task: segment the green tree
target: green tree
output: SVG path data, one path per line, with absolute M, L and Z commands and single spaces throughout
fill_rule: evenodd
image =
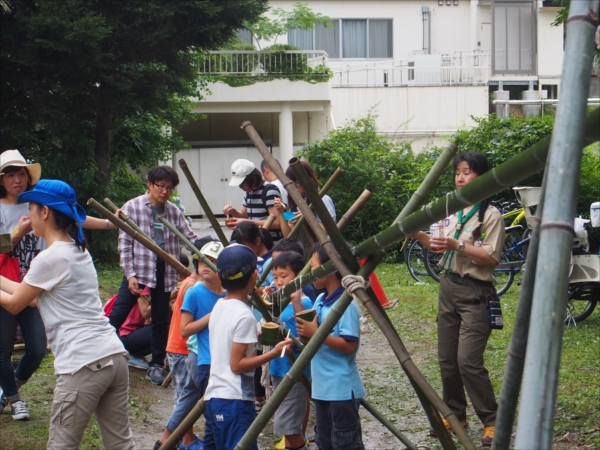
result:
M 314 28 L 318 23 L 327 27 L 333 27 L 333 23 L 331 18 L 320 13 L 316 13 L 309 8 L 306 4 L 296 3 L 291 11 L 286 11 L 281 8 L 276 8 L 271 10 L 272 18 L 265 15 L 263 15 L 255 22 L 246 21 L 245 26 L 252 34 L 257 43 L 261 40 L 273 40 L 276 45 L 277 38 L 295 28 L 303 30 L 308 30 Z
M 120 204 L 144 189 L 139 177 L 129 171 L 170 159 L 172 152 L 185 148 L 186 144 L 173 126 L 187 122 L 192 118 L 193 99 L 201 99 L 206 92 L 207 77 L 201 78 L 198 69 L 203 50 L 217 48 L 232 39 L 237 29 L 258 19 L 267 8 L 267 0 L 238 0 L 218 1 L 190 0 L 173 2 L 166 0 L 3 0 L 1 13 L 0 78 L 0 149 L 18 148 L 30 159 L 43 163 L 43 177 L 64 179 L 75 187 L 83 203 L 91 196 L 102 198 L 107 195 Z

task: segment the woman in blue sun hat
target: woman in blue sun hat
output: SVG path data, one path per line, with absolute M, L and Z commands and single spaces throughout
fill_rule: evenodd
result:
M 34 258 L 27 274 L 20 284 L 1 277 L 0 305 L 13 314 L 37 303 L 44 322 L 47 339 L 55 358 L 54 363 L 57 381 L 51 415 L 48 448 L 77 448 L 92 414 L 96 415 L 104 446 L 113 449 L 130 449 L 134 447 L 128 416 L 128 377 L 127 354 L 114 329 L 103 314 L 102 305 L 98 292 L 97 274 L 86 245 L 81 225 L 86 219 L 85 210 L 76 202 L 76 193 L 67 183 L 56 180 L 40 180 L 33 189 L 19 195 L 17 203 L 29 203 L 29 218 L 35 235 L 45 239 L 48 247 Z

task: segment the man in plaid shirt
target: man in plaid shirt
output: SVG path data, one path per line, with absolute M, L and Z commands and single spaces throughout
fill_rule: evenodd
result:
M 144 287 L 149 286 L 151 294 L 152 343 L 152 356 L 147 373 L 147 378 L 156 384 L 162 384 L 166 375 L 164 364 L 169 326 L 169 301 L 171 291 L 177 287 L 178 275 L 174 268 L 167 264 L 154 253 L 122 231 L 120 231 L 118 248 L 120 253 L 120 265 L 124 274 L 124 279 L 119 289 L 117 298 L 109 316 L 109 322 L 118 331 L 135 304 Z M 161 249 L 174 256 L 179 256 L 179 241 L 176 235 L 156 219 L 157 215 L 163 215 L 167 221 L 174 225 L 186 238 L 193 242 L 198 239 L 181 212 L 175 205 L 167 200 L 179 182 L 179 177 L 173 168 L 166 166 L 156 166 L 148 173 L 147 180 L 148 192 L 127 202 L 122 209 Z

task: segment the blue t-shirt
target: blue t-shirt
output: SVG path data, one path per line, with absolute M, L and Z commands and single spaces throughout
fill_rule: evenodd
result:
M 316 300 L 316 293 L 311 283 L 303 288 L 302 289 L 304 295 L 310 299 L 310 300 L 313 304 Z
M 269 251 L 260 257 L 264 260 L 257 263 L 257 270 L 259 279 L 263 272 L 263 268 L 267 266 L 272 259 L 271 251 Z M 264 281 L 261 286 L 265 287 L 270 285 L 274 280 L 273 271 L 271 270 Z
M 319 400 L 332 401 L 351 400 L 354 394 L 354 398 L 361 398 L 365 396 L 365 392 L 356 362 L 356 353 L 350 354 L 344 353 L 334 350 L 326 345 L 322 345 L 319 349 L 312 361 L 311 370 L 313 382 L 312 389 L 312 398 Z M 343 337 L 347 340 L 359 342 L 360 332 L 359 312 L 353 301 L 345 311 L 330 335 L 336 337 Z M 319 325 L 324 321 L 345 289 L 341 286 L 328 297 L 322 294 L 316 299 L 315 306 Z
M 291 367 L 291 362 L 287 356 L 282 357 L 284 358 L 276 358 L 270 362 L 270 374 L 274 376 L 283 377 L 288 372 Z M 284 323 L 287 329 L 296 337 L 298 337 L 295 321 L 293 305 L 289 303 L 280 316 L 280 323 Z M 302 303 L 303 309 L 309 309 L 313 308 L 313 303 L 306 297 L 302 297 Z M 309 364 L 304 371 L 309 380 L 311 379 L 310 368 Z M 297 357 L 300 353 L 294 345 L 292 348 L 293 355 Z
M 200 282 L 188 289 L 185 295 L 181 310 L 191 313 L 194 321 L 200 319 L 211 312 L 219 299 L 224 297 L 227 294 L 216 294 L 207 288 L 203 283 Z M 209 338 L 209 331 L 208 326 L 196 334 L 198 350 L 198 365 L 211 365 Z

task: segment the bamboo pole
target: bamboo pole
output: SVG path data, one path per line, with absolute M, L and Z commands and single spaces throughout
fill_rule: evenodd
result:
M 345 230 L 351 221 L 362 208 L 366 203 L 372 196 L 372 193 L 368 190 L 364 190 L 359 197 L 348 210 L 341 218 L 338 222 L 336 226 L 341 231 Z
M 248 448 L 256 438 L 276 409 L 292 387 L 291 383 L 308 364 L 334 326 L 352 301 L 351 297 L 345 292 L 336 303 L 327 317 L 321 324 L 294 365 L 292 367 L 278 389 L 279 395 L 271 397 L 270 401 L 258 416 L 236 447 L 241 449 Z M 307 221 L 320 240 L 335 266 L 343 276 L 351 273 L 333 247 L 332 243 L 327 238 L 313 213 L 308 207 L 296 189 L 292 187 L 289 191 L 290 195 L 298 205 Z M 249 122 L 244 122 L 243 127 L 254 142 L 268 164 L 272 157 L 256 133 Z M 424 379 L 420 373 L 416 370 L 422 379 L 417 381 L 424 391 L 431 395 L 433 399 L 438 401 L 439 409 L 447 408 Z M 356 293 L 363 303 L 373 302 L 364 289 L 360 289 Z M 404 366 L 408 372 L 414 372 L 417 366 L 410 365 L 411 361 L 409 356 Z M 274 174 L 285 184 L 289 181 L 283 172 Z M 466 448 L 475 448 L 467 434 Z M 448 448 L 455 448 L 451 440 L 448 444 Z M 448 420 L 454 418 L 458 422 L 451 412 Z M 269 165 L 275 167 L 274 163 Z
M 220 225 L 214 215 L 189 169 L 187 163 L 184 159 L 180 159 L 179 164 L 190 185 L 200 204 L 211 224 L 223 246 L 228 246 L 229 243 Z
M 532 308 L 523 380 L 523 393 L 519 412 L 515 444 L 515 448 L 550 448 L 552 444 L 554 418 L 563 331 L 563 322 L 567 299 L 569 263 L 572 251 L 573 225 L 578 196 L 582 153 L 584 145 L 584 131 L 591 70 L 594 53 L 594 38 L 598 24 L 599 0 L 579 0 L 570 3 L 562 78 L 562 86 L 550 149 L 544 209 L 542 216 L 538 257 L 539 263 L 536 268 Z
M 271 214 L 269 214 L 269 215 L 262 227 L 263 228 L 267 230 L 271 229 L 270 228 L 273 224 L 277 217 L 275 215 Z
M 380 249 L 384 249 L 403 239 L 406 234 L 412 234 L 424 228 L 437 221 L 444 219 L 449 214 L 454 213 L 468 205 L 476 204 L 510 186 L 514 186 L 524 179 L 538 172 L 544 168 L 549 149 L 550 137 L 548 137 L 531 146 L 531 147 L 469 183 L 460 189 L 450 192 L 445 196 L 437 199 L 379 233 L 366 240 L 352 249 L 356 257 L 364 257 L 374 253 Z M 600 108 L 597 108 L 587 115 L 587 119 L 582 121 L 585 125 L 585 146 L 600 140 L 600 127 L 596 124 L 600 123 Z
M 337 226 L 340 231 L 344 231 L 353 219 L 364 206 L 373 194 L 369 190 L 364 190 L 362 194 L 358 198 L 343 216 L 341 220 L 338 222 Z M 272 297 L 271 302 L 275 302 L 280 305 L 281 311 L 284 310 L 291 300 L 289 295 L 294 292 L 290 288 L 284 296 L 283 292 L 279 291 L 271 296 Z M 310 272 L 310 261 L 308 261 L 297 277 L 301 277 Z M 300 278 L 299 282 L 295 283 L 296 279 L 290 284 L 298 285 L 302 288 L 314 281 L 304 284 L 304 279 Z M 336 270 L 332 263 L 331 266 L 331 271 L 322 276 L 317 277 L 321 278 Z
M 522 379 L 527 345 L 536 269 L 538 260 L 539 244 L 539 224 L 545 196 L 543 188 L 536 214 L 527 255 L 527 268 L 523 276 L 510 346 L 509 346 L 496 421 L 496 428 L 491 450 L 500 450 L 509 448 Z M 543 187 L 545 185 L 548 171 L 545 171 Z
M 158 450 L 171 450 L 176 448 L 176 444 L 180 441 L 185 434 L 196 422 L 203 413 L 204 413 L 206 406 L 204 398 L 201 398 L 186 417 L 182 421 L 165 442 L 164 441 Z
M 192 242 L 187 239 L 176 227 L 169 222 L 161 215 L 157 215 L 156 219 L 162 223 L 184 243 L 191 251 L 193 253 L 205 264 L 214 272 L 216 273 L 217 269 L 213 262 L 200 252 L 200 249 L 197 249 Z
M 382 331 L 384 335 L 390 344 L 403 368 L 428 398 L 430 402 L 436 402 L 438 410 L 442 411 L 444 415 L 451 424 L 462 431 L 458 429 L 457 435 L 466 448 L 475 448 L 475 445 L 460 424 L 457 418 L 438 396 L 414 364 L 409 354 L 386 313 L 382 309 L 376 297 L 365 290 L 360 290 L 358 296 Z M 312 184 L 303 166 L 296 163 L 290 163 L 296 176 L 315 209 L 320 214 L 326 214 L 326 208 L 320 199 L 315 196 L 315 192 L 310 188 Z M 353 274 L 348 267 L 340 266 L 341 261 L 343 265 L 356 261 L 351 257 L 337 255 L 321 231 L 313 229 L 342 276 Z M 340 232 L 330 223 L 323 221 L 332 242 L 339 242 L 343 239 Z M 440 442 L 448 446 L 451 440 L 447 432 L 442 431 L 445 427 L 443 427 L 440 420 L 434 420 L 432 426 L 441 431 Z M 372 262 L 359 269 L 357 274 L 372 272 L 376 265 Z M 338 262 L 333 258 L 337 256 Z
M 324 186 L 319 190 L 319 194 L 321 197 L 325 195 L 337 180 L 344 172 L 341 168 L 338 167 L 331 176 Z M 296 236 L 296 235 L 302 228 L 305 222 L 305 220 L 302 216 L 296 223 L 287 238 L 292 238 Z M 256 145 L 256 142 L 253 143 Z M 311 207 L 312 210 L 312 204 Z
M 159 257 L 172 266 L 181 276 L 186 277 L 190 276 L 192 272 L 181 264 L 175 257 L 167 253 L 150 240 L 141 235 L 124 222 L 117 217 L 92 198 L 86 203 L 100 213 L 102 216 L 110 221 L 127 234 L 155 253 Z
M 127 214 L 121 211 L 119 217 L 140 234 L 149 240 L 153 239 L 145 233 L 131 220 Z M 115 214 L 119 208 L 109 199 L 105 197 L 104 202 Z

